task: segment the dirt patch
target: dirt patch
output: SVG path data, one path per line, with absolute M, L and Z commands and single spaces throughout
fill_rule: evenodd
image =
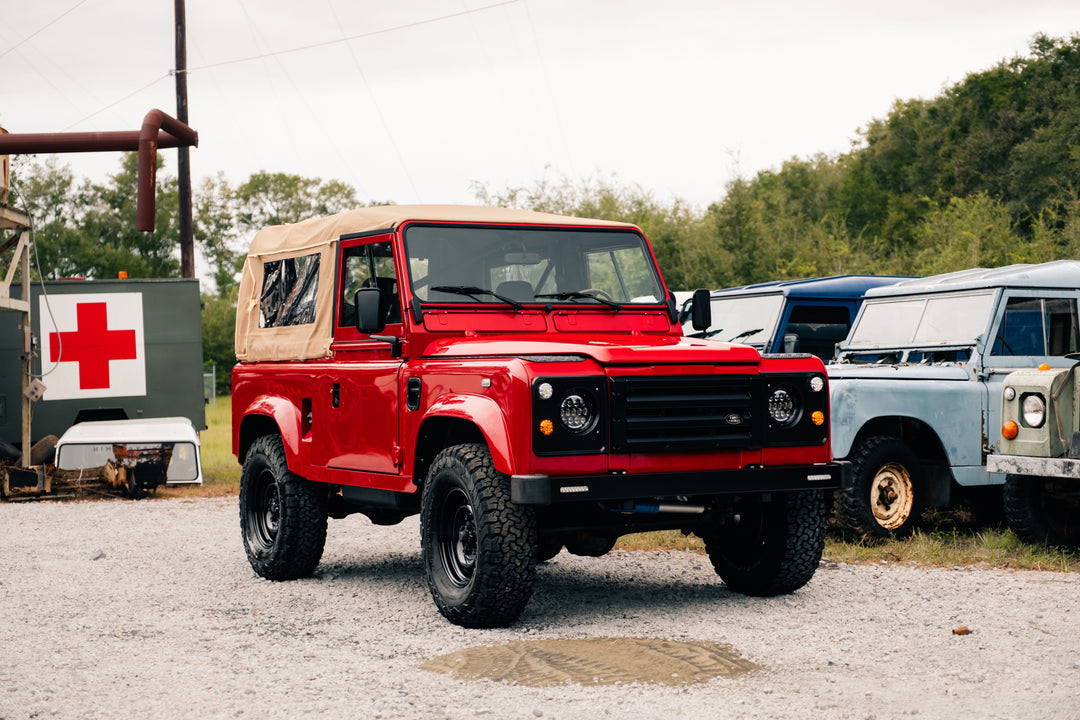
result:
M 670 685 L 683 685 L 701 683 L 716 677 L 734 677 L 762 668 L 742 657 L 732 646 L 709 642 L 683 642 L 658 639 L 625 637 L 620 638 L 570 639 L 551 639 L 512 642 L 504 645 L 472 647 L 432 659 L 421 665 L 424 670 L 449 674 L 458 679 L 490 679 L 530 686 L 547 686 L 574 683 L 585 685 L 607 685 L 640 683 Z

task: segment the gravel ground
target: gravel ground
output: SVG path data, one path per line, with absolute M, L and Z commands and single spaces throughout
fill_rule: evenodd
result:
M 762 600 L 731 594 L 715 576 L 706 557 L 684 552 L 616 552 L 598 560 L 562 555 L 542 566 L 537 591 L 518 624 L 503 630 L 466 630 L 447 623 L 434 608 L 423 579 L 415 517 L 395 527 L 376 527 L 360 515 L 331 522 L 327 548 L 315 578 L 278 584 L 255 577 L 243 553 L 234 498 L 64 503 L 0 504 L 0 719 L 35 718 L 543 718 L 549 719 L 637 718 L 1027 718 L 1080 720 L 1080 575 L 1039 572 L 823 564 L 809 585 L 790 596 Z M 727 644 L 761 668 L 735 679 L 719 677 L 696 685 L 530 686 L 490 680 L 461 680 L 420 668 L 424 661 L 467 648 L 526 640 L 597 637 L 662 638 Z

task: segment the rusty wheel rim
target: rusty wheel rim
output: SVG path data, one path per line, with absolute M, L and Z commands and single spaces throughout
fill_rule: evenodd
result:
M 914 488 L 910 474 L 904 466 L 896 463 L 888 463 L 877 471 L 871 485 L 871 506 L 875 519 L 883 528 L 893 531 L 899 528 L 910 518 L 914 504 Z

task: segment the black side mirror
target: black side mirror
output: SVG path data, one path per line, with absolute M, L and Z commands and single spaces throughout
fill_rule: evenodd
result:
M 386 327 L 382 311 L 383 306 L 381 289 L 377 288 L 359 288 L 354 295 L 354 305 L 356 309 L 356 329 L 362 333 L 379 333 Z
M 710 291 L 706 289 L 698 289 L 693 292 L 691 311 L 692 326 L 694 330 L 701 331 L 707 330 L 712 324 Z

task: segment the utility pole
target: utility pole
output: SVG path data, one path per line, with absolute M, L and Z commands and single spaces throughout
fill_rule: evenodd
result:
M 194 247 L 192 217 L 191 177 L 188 146 L 178 147 L 178 173 L 179 225 L 181 256 L 181 277 L 186 278 L 194 278 Z M 185 0 L 174 0 L 176 34 L 175 38 L 177 118 L 183 125 L 188 125 L 188 107 L 186 73 L 186 19 Z

